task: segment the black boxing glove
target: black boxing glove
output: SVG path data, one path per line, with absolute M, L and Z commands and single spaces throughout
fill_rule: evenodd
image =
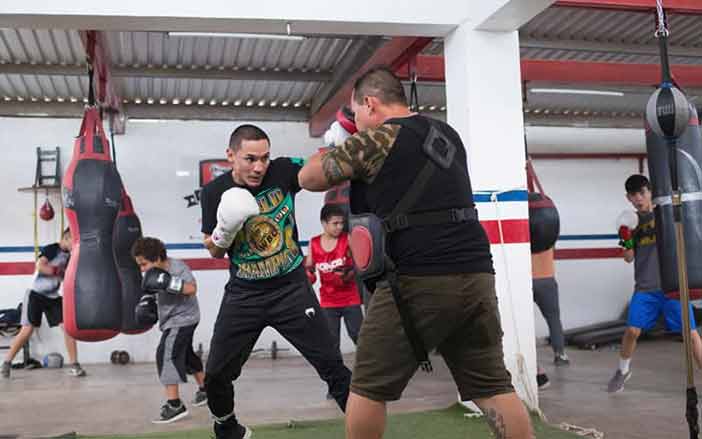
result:
M 165 291 L 172 294 L 181 294 L 183 290 L 183 281 L 178 277 L 172 276 L 166 271 L 162 269 L 154 267 L 145 272 L 142 281 L 142 288 L 144 291 L 157 292 Z
M 147 293 L 143 295 L 135 308 L 135 321 L 141 326 L 153 326 L 158 320 L 158 314 L 156 298 L 154 294 Z

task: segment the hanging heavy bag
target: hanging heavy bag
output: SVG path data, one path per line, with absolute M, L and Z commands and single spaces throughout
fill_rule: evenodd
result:
M 134 210 L 131 199 L 123 188 L 121 200 L 121 206 L 115 226 L 114 241 L 114 249 L 122 290 L 122 317 L 121 332 L 128 334 L 138 334 L 147 331 L 153 325 L 145 325 L 136 321 L 134 310 L 140 299 L 144 293 L 141 287 L 142 276 L 138 266 L 131 255 L 131 249 L 135 241 L 142 236 L 142 229 L 139 219 Z
M 66 214 L 72 233 L 72 252 L 64 279 L 63 314 L 65 331 L 79 341 L 101 341 L 115 336 L 121 330 L 122 316 L 122 291 L 113 249 L 113 232 L 119 209 L 122 184 L 110 157 L 109 148 L 97 107 L 88 107 L 85 112 L 78 137 L 75 141 L 73 155 L 64 179 L 64 202 Z
M 702 288 L 702 258 L 696 256 L 702 254 L 702 140 L 697 112 L 691 104 L 687 127 L 676 141 L 679 188 L 682 196 L 682 223 L 684 228 L 687 259 L 688 281 L 690 288 Z M 679 290 L 676 250 L 675 226 L 673 215 L 671 179 L 668 156 L 670 147 L 668 141 L 654 132 L 647 122 L 646 127 L 646 139 L 650 180 L 652 185 L 652 195 L 655 208 L 656 237 L 662 289 L 666 292 L 675 292 Z
M 559 214 L 553 202 L 549 197 L 542 193 L 530 192 L 528 195 L 529 221 L 531 253 L 539 253 L 545 251 L 553 247 L 558 239 L 560 230 Z

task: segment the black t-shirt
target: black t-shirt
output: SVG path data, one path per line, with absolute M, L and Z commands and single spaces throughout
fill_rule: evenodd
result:
M 331 151 L 332 159 L 345 163 L 354 169 L 351 191 L 351 213 L 371 212 L 383 218 L 389 215 L 411 186 L 429 158 L 421 149 L 430 128 L 430 119 L 424 116 L 416 115 L 402 119 L 390 119 L 377 129 L 360 132 L 351 137 L 341 146 Z M 494 273 L 489 241 L 481 224 L 476 219 L 466 222 L 412 227 L 391 234 L 388 243 L 388 251 L 398 268 L 398 272 L 405 274 L 424 275 L 487 272 Z M 439 121 L 431 121 L 457 148 L 452 165 L 446 170 L 436 169 L 414 206 L 407 213 L 416 213 L 474 206 L 472 190 L 467 168 L 466 152 L 459 136 L 449 125 Z
M 305 281 L 306 277 L 302 264 L 304 258 L 300 248 L 294 212 L 294 197 L 301 189 L 298 182 L 298 174 L 303 164 L 303 160 L 288 158 L 273 159 L 261 184 L 255 188 L 244 187 L 255 195 L 261 214 L 248 219 L 232 245 L 227 251 L 230 261 L 230 279 L 226 287 L 226 292 L 259 291 L 275 289 L 292 282 Z M 223 193 L 233 187 L 243 187 L 235 183 L 230 172 L 220 176 L 203 187 L 201 194 L 202 222 L 202 233 L 211 235 L 217 223 L 216 212 Z

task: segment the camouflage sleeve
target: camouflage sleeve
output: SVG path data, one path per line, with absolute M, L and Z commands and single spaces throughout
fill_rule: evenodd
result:
M 335 185 L 350 179 L 358 179 L 371 183 L 381 168 L 395 141 L 400 129 L 400 125 L 391 125 L 387 124 L 375 129 L 365 130 L 357 133 L 347 139 L 344 144 L 332 149 L 322 157 L 322 165 L 325 176 L 330 184 Z

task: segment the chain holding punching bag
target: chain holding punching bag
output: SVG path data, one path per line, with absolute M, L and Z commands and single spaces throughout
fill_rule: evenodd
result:
M 115 226 L 114 241 L 114 250 L 122 287 L 122 318 L 121 331 L 126 334 L 138 334 L 146 331 L 152 327 L 141 325 L 136 322 L 134 311 L 144 293 L 141 287 L 142 276 L 138 266 L 131 255 L 131 249 L 135 241 L 143 235 L 140 221 L 134 210 L 131 199 L 123 187 L 121 201 L 121 206 Z
M 91 106 L 86 108 L 78 137 L 75 141 L 72 159 L 68 166 L 64 180 L 64 203 L 67 217 L 72 233 L 72 250 L 64 281 L 63 314 L 65 331 L 79 341 L 102 341 L 113 337 L 120 332 L 122 321 L 122 296 L 121 285 L 113 250 L 113 232 L 119 209 L 122 184 L 110 157 L 109 145 L 103 129 L 98 108 Z

